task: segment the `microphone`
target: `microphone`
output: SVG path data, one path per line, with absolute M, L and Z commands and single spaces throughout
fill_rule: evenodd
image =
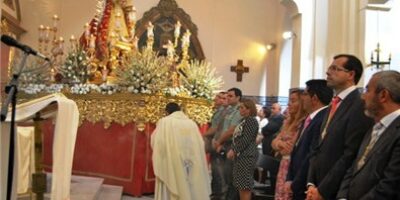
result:
M 7 45 L 10 46 L 15 47 L 20 49 L 28 54 L 31 54 L 38 57 L 43 59 L 49 62 L 50 62 L 50 59 L 28 46 L 20 43 L 13 38 L 9 36 L 5 35 L 2 35 L 1 37 L 1 41 Z

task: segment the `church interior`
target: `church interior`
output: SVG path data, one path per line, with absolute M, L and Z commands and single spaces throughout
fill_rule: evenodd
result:
M 84 0 L 1 0 L 1 34 L 9 36 L 50 58 L 49 63 L 30 54 L 25 68 L 26 74 L 22 74 L 18 97 L 23 107 L 32 108 L 36 106 L 37 101 L 30 104 L 31 100 L 39 99 L 48 103 L 29 117 L 21 118 L 17 139 L 20 147 L 29 147 L 18 151 L 14 157 L 22 166 L 18 166 L 18 192 L 19 199 L 28 199 L 34 193 L 31 184 L 48 181 L 43 190 L 55 192 L 43 198 L 64 199 L 66 193 L 63 189 L 57 190 L 48 175 L 41 180 L 33 180 L 30 174 L 40 171 L 50 172 L 57 166 L 65 165 L 69 176 L 56 178 L 72 180 L 67 189 L 78 189 L 85 181 L 94 182 L 97 188 L 119 191 L 116 199 L 147 199 L 154 191 L 154 176 L 151 160 L 150 137 L 156 123 L 163 115 L 162 109 L 168 101 L 175 100 L 183 104 L 190 117 L 205 131 L 212 112 L 212 98 L 216 93 L 234 87 L 240 88 L 244 96 L 256 100 L 259 105 L 269 105 L 279 101 L 285 108 L 288 101 L 289 90 L 293 88 L 304 88 L 306 80 L 326 78 L 327 68 L 335 55 L 345 53 L 356 55 L 363 62 L 364 74 L 357 86 L 363 88 L 374 72 L 385 70 L 400 70 L 400 48 L 395 38 L 400 35 L 400 30 L 395 21 L 400 18 L 400 2 L 393 0 L 252 0 L 248 1 L 236 0 Z M 1 42 L 1 83 L 2 103 L 6 98 L 5 89 L 23 55 L 17 48 L 12 48 Z M 76 103 L 79 114 L 68 129 L 62 130 L 53 116 L 61 116 L 63 97 L 70 98 Z M 2 135 L 1 174 L 7 174 L 8 160 L 3 156 L 9 138 Z M 95 194 L 77 194 L 70 199 L 115 199 Z M 61 154 L 56 151 L 64 140 L 68 141 L 64 147 L 73 152 Z M 72 139 L 62 139 L 57 131 L 67 134 L 74 132 L 73 127 L 77 128 Z M 2 177 L 0 194 L 6 194 L 7 181 Z M 53 95 L 54 91 L 64 93 L 64 97 Z M 61 103 L 57 108 L 52 101 Z M 38 144 L 37 137 L 42 138 Z

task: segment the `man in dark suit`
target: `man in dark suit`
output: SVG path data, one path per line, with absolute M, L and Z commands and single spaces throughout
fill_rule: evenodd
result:
M 274 156 L 271 144 L 272 141 L 276 135 L 276 134 L 280 129 L 283 123 L 284 117 L 281 113 L 281 107 L 278 102 L 271 105 L 271 117 L 267 120 L 269 120 L 268 124 L 261 129 L 261 132 L 264 138 L 263 137 L 262 144 L 262 151 L 264 155 L 267 155 Z
M 356 200 L 363 199 L 400 199 L 400 195 L 398 191 L 400 190 L 400 73 L 395 71 L 384 71 L 374 74 L 370 80 L 362 97 L 365 101 L 365 112 L 375 120 L 374 128 L 369 131 L 364 138 L 356 159 L 343 180 L 337 198 L 342 199 Z
M 307 199 L 315 200 L 326 199 L 335 199 L 342 180 L 347 170 L 351 165 L 357 154 L 359 147 L 366 132 L 372 126 L 373 121 L 364 114 L 364 103 L 360 97 L 360 93 L 355 86 L 358 82 L 363 72 L 363 67 L 359 59 L 352 55 L 342 54 L 336 56 L 327 71 L 327 85 L 334 90 L 335 96 L 330 104 L 328 112 L 321 127 L 321 134 L 319 142 L 311 156 L 308 177 L 308 182 Z
M 317 144 L 320 133 L 321 126 L 325 115 L 327 111 L 327 106 L 330 102 L 333 96 L 333 90 L 327 86 L 326 80 L 318 80 L 314 79 L 306 82 L 306 88 L 302 95 L 302 100 L 303 106 L 309 115 L 308 116 L 300 129 L 300 132 L 291 154 L 291 159 L 288 171 L 286 186 L 287 192 L 291 194 L 294 200 L 303 200 L 306 198 L 305 191 L 307 190 L 306 186 L 307 182 L 307 176 L 309 164 L 309 153 Z

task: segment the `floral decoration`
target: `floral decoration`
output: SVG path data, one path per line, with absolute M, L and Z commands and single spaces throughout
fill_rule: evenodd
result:
M 221 76 L 216 76 L 215 68 L 211 68 L 211 64 L 209 62 L 196 60 L 192 60 L 186 72 L 187 77 L 181 76 L 181 79 L 185 87 L 190 93 L 191 96 L 195 98 L 204 98 L 210 100 L 212 99 L 214 91 L 220 88 L 223 83 Z

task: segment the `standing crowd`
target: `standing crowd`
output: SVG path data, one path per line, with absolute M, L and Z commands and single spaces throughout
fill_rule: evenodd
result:
M 171 114 L 160 120 L 152 137 L 153 161 L 156 178 L 156 200 L 173 199 L 251 200 L 254 181 L 254 174 L 260 159 L 280 162 L 276 172 L 269 171 L 275 199 L 280 200 L 298 199 L 316 200 L 345 199 L 349 200 L 368 199 L 400 199 L 400 73 L 392 70 L 378 72 L 372 76 L 363 92 L 356 87 L 363 73 L 363 66 L 359 59 L 353 55 L 341 54 L 335 56 L 326 73 L 326 80 L 314 79 L 307 81 L 305 89 L 294 89 L 290 91 L 287 110 L 283 115 L 279 103 L 272 104 L 271 108 L 263 107 L 257 109 L 255 102 L 248 99 L 242 99 L 242 91 L 236 87 L 224 92 L 217 93 L 215 100 L 215 109 L 209 128 L 202 138 L 194 122 L 185 116 L 177 104 L 173 103 L 180 114 Z M 211 180 L 209 178 L 206 161 L 206 152 L 209 156 Z M 263 147 L 260 152 L 257 147 Z

